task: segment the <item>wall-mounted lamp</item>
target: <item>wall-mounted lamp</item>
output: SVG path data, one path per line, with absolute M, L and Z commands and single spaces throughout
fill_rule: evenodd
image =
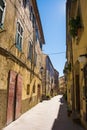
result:
M 78 57 L 78 61 L 81 62 L 86 63 L 87 61 L 87 54 L 83 54 Z

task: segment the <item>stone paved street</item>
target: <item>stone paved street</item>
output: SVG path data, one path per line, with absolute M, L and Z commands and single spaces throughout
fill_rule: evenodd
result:
M 28 111 L 24 114 L 17 120 L 12 123 L 2 130 L 85 130 L 82 127 L 72 121 L 70 117 L 67 117 L 66 104 L 65 104 L 61 95 L 57 96 L 56 96 L 50 100 L 46 101 L 46 100 L 40 103 Z

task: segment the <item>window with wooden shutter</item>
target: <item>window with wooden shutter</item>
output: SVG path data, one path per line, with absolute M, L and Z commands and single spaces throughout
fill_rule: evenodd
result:
M 5 3 L 6 5 L 5 0 L 0 0 L 0 28 L 2 26 L 4 22 L 4 18 L 5 8 Z

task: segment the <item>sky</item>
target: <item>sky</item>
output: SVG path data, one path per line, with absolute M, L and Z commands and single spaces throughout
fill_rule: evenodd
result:
M 40 15 L 42 25 L 45 41 L 45 45 L 43 47 L 43 53 L 48 54 L 55 69 L 59 72 L 59 76 L 62 76 L 63 75 L 63 71 L 66 59 L 66 19 L 65 21 L 66 16 L 65 11 L 66 13 L 65 9 L 66 1 L 64 0 L 37 0 L 38 8 Z M 61 53 L 62 52 L 64 53 Z

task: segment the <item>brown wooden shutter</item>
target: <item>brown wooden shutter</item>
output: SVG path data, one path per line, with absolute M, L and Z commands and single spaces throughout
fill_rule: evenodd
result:
M 15 119 L 17 119 L 21 114 L 21 109 L 22 95 L 22 77 L 19 73 L 17 76 L 17 80 L 16 91 L 16 101 L 15 114 Z
M 10 71 L 9 85 L 8 92 L 8 98 L 7 111 L 7 124 L 11 123 L 14 119 L 14 107 L 15 103 L 14 105 L 15 95 L 15 89 L 16 81 L 16 77 L 17 73 L 13 71 Z

